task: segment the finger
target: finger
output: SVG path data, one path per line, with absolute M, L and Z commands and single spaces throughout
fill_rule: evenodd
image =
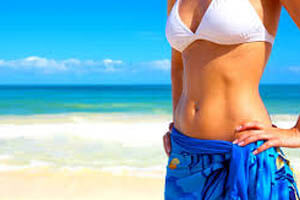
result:
M 267 141 L 259 147 L 254 151 L 253 152 L 254 155 L 256 155 L 272 147 L 276 147 L 280 145 L 278 140 L 269 140 Z
M 251 129 L 262 129 L 264 128 L 264 124 L 260 123 L 262 122 L 254 121 L 250 121 L 252 122 L 248 122 L 244 123 L 237 127 L 236 128 L 235 130 L 237 131 L 241 131 Z
M 168 157 L 170 155 L 171 149 L 172 148 L 171 145 L 171 141 L 170 136 L 171 132 L 168 132 L 166 138 L 167 136 L 167 146 L 168 150 L 167 148 L 168 152 Z
M 169 129 L 171 132 L 172 127 L 173 129 L 174 123 L 175 122 L 171 122 L 169 125 Z
M 167 145 L 167 143 L 165 137 L 167 136 L 164 136 L 163 139 L 164 150 L 167 155 L 168 157 L 169 155 L 169 151 Z
M 248 137 L 241 141 L 239 141 L 238 145 L 241 146 L 245 146 L 251 143 L 261 140 L 270 140 L 268 139 L 272 138 L 272 136 L 268 134 L 254 134 L 256 135 L 252 135 Z
M 242 141 L 248 137 L 258 134 L 263 134 L 264 132 L 264 130 L 247 130 L 245 131 L 236 133 L 235 136 L 235 140 L 233 141 L 233 145 L 234 144 L 238 143 Z
M 236 127 L 235 131 L 240 131 L 250 129 L 262 129 L 266 126 L 262 123 L 257 121 L 249 121 L 251 122 L 246 122 L 241 124 L 240 126 Z

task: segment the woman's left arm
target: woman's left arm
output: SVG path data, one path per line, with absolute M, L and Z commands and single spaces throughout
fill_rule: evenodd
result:
M 244 146 L 250 143 L 260 140 L 267 140 L 262 145 L 253 152 L 255 155 L 272 147 L 281 147 L 300 148 L 300 114 L 297 121 L 294 127 L 287 129 L 278 128 L 275 126 L 270 127 L 266 127 L 262 123 L 255 121 L 243 123 L 242 125 L 236 128 L 236 132 L 235 139 L 232 143 Z M 300 29 L 300 0 L 280 0 L 281 3 L 285 8 L 299 29 Z
M 255 155 L 272 147 L 283 147 L 296 148 L 300 148 L 300 114 L 297 123 L 293 127 L 289 129 L 285 129 L 279 128 L 273 125 L 272 127 L 266 127 L 263 123 L 256 121 L 246 122 L 237 127 L 236 130 L 235 139 L 232 143 L 244 146 L 250 143 L 260 140 L 267 140 L 262 145 L 253 152 Z

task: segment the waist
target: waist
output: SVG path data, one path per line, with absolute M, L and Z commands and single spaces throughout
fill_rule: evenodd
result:
M 271 127 L 272 123 L 271 119 L 262 101 L 259 97 L 254 97 L 250 95 L 242 95 L 238 94 L 234 96 L 211 95 L 200 100 L 193 99 L 183 95 L 180 98 L 176 106 L 174 113 L 174 124 L 177 129 L 189 136 L 204 139 L 211 139 L 233 141 L 235 132 L 233 131 L 236 127 L 244 122 L 251 121 L 258 121 L 262 123 L 267 127 Z
M 241 147 L 228 141 L 222 140 L 214 140 L 202 139 L 191 137 L 180 131 L 173 125 L 170 136 L 172 149 L 172 152 L 182 154 L 182 153 L 197 154 L 212 154 L 210 155 L 221 154 L 227 155 L 236 154 L 242 154 L 253 157 L 254 155 L 250 153 L 265 142 L 262 140 L 255 142 L 249 144 L 243 147 Z M 271 148 L 264 151 L 264 154 L 273 154 L 276 152 L 276 148 Z M 234 162 L 239 162 L 239 160 L 235 160 Z M 228 158 L 231 156 L 225 156 Z

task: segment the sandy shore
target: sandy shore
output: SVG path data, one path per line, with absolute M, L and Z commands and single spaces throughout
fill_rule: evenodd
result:
M 114 169 L 106 171 L 96 170 L 106 165 L 110 166 L 113 162 L 115 167 L 128 166 L 140 167 L 149 167 L 158 166 L 166 162 L 162 144 L 162 136 L 168 128 L 170 116 L 144 116 L 122 115 L 73 114 L 63 115 L 12 116 L 0 117 L 0 141 L 2 141 L 0 159 L 0 200 L 103 200 L 114 200 L 118 199 L 131 200 L 163 200 L 164 182 L 164 175 L 160 175 L 154 168 L 154 176 L 139 176 L 145 172 L 149 174 L 148 170 L 138 170 L 133 173 L 114 173 Z M 275 122 L 280 127 L 289 127 L 294 122 L 281 116 L 276 116 Z M 290 151 L 290 157 L 296 171 L 300 170 L 298 151 Z M 52 165 L 65 166 L 89 166 L 81 170 L 51 168 Z M 298 173 L 298 184 L 300 187 L 300 173 Z
M 113 200 L 117 199 L 140 200 L 158 200 L 163 199 L 163 187 L 164 182 L 162 178 L 126 176 L 114 175 L 109 172 L 102 172 L 90 170 L 80 171 L 60 171 L 38 170 L 26 169 L 28 170 L 0 172 L 0 194 L 1 200 L 63 200 L 67 199 L 74 200 Z

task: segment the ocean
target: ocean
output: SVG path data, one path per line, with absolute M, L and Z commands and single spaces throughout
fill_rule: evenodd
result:
M 162 145 L 162 136 L 166 131 L 169 123 L 172 118 L 171 85 L 43 85 L 1 85 L 0 93 L 0 170 L 17 170 L 25 168 L 42 167 L 61 169 L 67 169 L 90 168 L 120 172 L 149 174 L 149 170 L 154 175 L 163 170 L 167 159 L 164 153 Z M 260 85 L 260 94 L 274 123 L 282 127 L 289 127 L 296 122 L 297 117 L 300 113 L 300 85 Z M 287 154 L 294 160 L 295 167 L 300 169 L 300 149 L 286 149 Z
M 0 115 L 23 115 L 46 114 L 71 113 L 75 112 L 100 113 L 113 113 L 118 112 L 130 114 L 171 114 L 172 110 L 171 100 L 171 85 L 89 85 L 91 86 L 81 85 L 72 86 L 64 85 L 40 85 L 36 86 L 30 85 L 13 85 L 3 86 L 0 86 Z M 262 98 L 270 114 L 299 114 L 300 110 L 300 84 L 298 85 L 260 85 L 259 89 Z

